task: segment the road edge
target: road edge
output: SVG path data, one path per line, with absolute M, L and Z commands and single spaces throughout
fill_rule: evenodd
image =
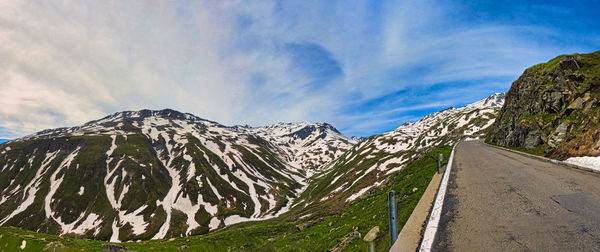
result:
M 397 239 L 389 251 L 392 252 L 399 252 L 408 251 L 413 252 L 417 250 L 420 244 L 422 239 L 421 235 L 426 225 L 439 187 L 442 179 L 443 175 L 436 172 L 430 182 L 421 198 L 414 209 L 405 225 L 403 227 Z
M 456 147 L 459 143 L 457 143 L 453 146 L 444 175 L 438 189 L 430 215 L 427 221 L 427 225 L 424 232 L 422 241 L 417 251 L 422 251 L 426 252 L 431 251 L 435 238 L 440 220 L 446 192 L 451 171 L 452 168 L 454 155 Z
M 552 159 L 545 157 L 528 153 L 515 150 L 503 147 L 490 144 L 483 142 L 487 145 L 495 148 L 504 150 L 518 154 L 544 161 L 568 167 L 569 168 L 581 170 L 597 174 L 600 174 L 600 170 L 593 169 L 573 164 L 558 160 Z

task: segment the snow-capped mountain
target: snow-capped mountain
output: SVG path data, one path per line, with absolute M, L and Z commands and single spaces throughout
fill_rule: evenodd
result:
M 342 134 L 335 128 L 331 125 L 326 123 L 312 123 L 305 122 L 301 123 L 281 123 L 255 128 L 248 128 L 247 132 L 250 132 L 276 144 L 287 152 L 289 156 L 293 157 L 292 162 L 305 171 L 308 178 L 323 165 L 344 153 L 357 143 L 354 139 L 350 139 Z
M 360 141 L 367 139 L 364 137 L 356 136 L 352 136 L 351 139 L 357 142 L 362 142 Z
M 294 198 L 306 188 L 305 178 L 323 165 L 339 156 L 355 143 L 330 125 L 322 123 L 279 124 L 255 128 L 238 126 L 229 127 L 191 115 L 171 110 L 122 112 L 76 127 L 47 130 L 0 145 L 0 225 L 11 225 L 42 232 L 117 241 L 164 238 L 206 233 L 224 226 L 244 221 L 271 218 L 288 210 Z
M 461 139 L 470 138 L 479 138 L 485 134 L 485 129 L 494 123 L 497 114 L 504 102 L 505 93 L 497 93 L 471 104 L 458 108 L 449 108 L 426 116 L 417 122 L 408 122 L 394 130 L 383 134 L 370 137 L 356 145 L 338 158 L 325 166 L 312 179 L 313 181 L 301 196 L 302 201 L 298 201 L 294 204 L 313 205 L 350 202 L 363 195 L 373 187 L 381 185 L 387 177 L 401 170 L 408 163 L 432 147 L 443 145 L 452 145 Z M 310 207 L 314 209 L 319 207 Z
M 295 215 L 305 215 L 307 211 L 350 202 L 385 182 L 387 177 L 401 170 L 406 164 L 432 147 L 454 143 L 460 139 L 480 137 L 493 122 L 504 101 L 504 94 L 500 93 L 460 108 L 451 108 L 426 116 L 417 122 L 406 123 L 392 131 L 364 139 L 349 139 L 327 123 L 281 123 L 260 127 L 236 126 L 230 127 L 192 115 L 170 110 L 153 111 L 149 110 L 121 112 L 77 127 L 47 130 L 0 145 L 0 225 L 11 225 L 48 233 L 118 241 L 166 238 L 205 233 L 238 222 L 273 218 L 295 207 Z

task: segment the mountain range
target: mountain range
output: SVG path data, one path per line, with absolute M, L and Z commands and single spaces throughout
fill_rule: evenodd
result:
M 234 223 L 275 217 L 289 209 L 291 203 L 307 186 L 306 179 L 320 166 L 338 157 L 357 142 L 343 135 L 331 125 L 324 123 L 283 123 L 257 128 L 239 126 L 229 127 L 191 115 L 167 109 L 159 111 L 146 110 L 122 112 L 76 127 L 47 130 L 2 144 L 0 152 L 0 196 L 0 225 L 18 226 L 41 232 L 116 241 L 168 238 L 205 233 Z
M 464 137 L 480 137 L 484 129 L 491 124 L 504 99 L 504 94 L 494 94 L 488 98 L 460 108 L 450 108 L 430 115 L 415 123 L 407 123 L 393 131 L 366 139 L 348 138 L 328 123 L 280 123 L 261 127 L 235 126 L 229 127 L 188 114 L 167 109 L 158 111 L 145 110 L 120 112 L 76 127 L 46 130 L 2 144 L 0 154 L 0 225 L 10 225 L 46 233 L 114 241 L 157 239 L 202 234 L 241 222 L 273 218 L 294 208 L 300 213 L 307 216 L 321 212 L 332 212 L 383 183 L 388 176 L 399 171 L 409 162 L 431 147 L 455 142 Z

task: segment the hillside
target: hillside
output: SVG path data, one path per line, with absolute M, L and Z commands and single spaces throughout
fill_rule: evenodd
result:
M 236 126 L 229 127 L 191 115 L 171 110 L 152 111 L 143 110 L 118 113 L 77 127 L 47 130 L 0 145 L 0 226 L 10 225 L 46 233 L 116 241 L 155 239 L 201 234 L 243 221 L 268 219 L 288 211 L 293 199 L 305 189 L 307 176 L 313 173 L 315 169 L 340 155 L 355 143 L 328 124 L 284 124 L 256 128 Z
M 521 148 L 530 152 L 562 160 L 572 157 L 583 156 L 600 156 L 600 99 L 600 51 L 588 54 L 576 54 L 559 56 L 545 63 L 539 64 L 527 69 L 512 85 L 506 96 L 506 101 L 499 113 L 498 118 L 491 128 L 487 138 L 488 142 L 504 146 Z
M 399 230 L 405 224 L 436 170 L 436 161 L 423 157 L 410 163 L 401 171 L 392 176 L 368 197 L 355 200 L 352 204 L 333 214 L 312 220 L 287 218 L 294 213 L 288 212 L 279 217 L 261 221 L 240 223 L 223 230 L 206 234 L 165 240 L 152 240 L 117 244 L 117 248 L 125 248 L 137 251 L 297 251 L 328 251 L 337 248 L 346 251 L 365 251 L 368 244 L 361 239 L 372 227 L 378 225 L 382 231 L 375 241 L 377 251 L 388 251 L 390 247 L 387 221 L 387 193 L 393 189 L 398 193 L 398 219 Z M 44 250 L 49 251 L 100 251 L 107 243 L 102 241 L 61 237 L 10 227 L 0 227 L 0 248 L 17 249 L 21 247 L 34 251 Z M 451 146 L 433 149 L 429 154 L 439 153 L 450 154 Z
M 394 130 L 380 135 L 372 136 L 356 145 L 352 149 L 330 163 L 312 177 L 309 185 L 292 207 L 298 210 L 302 216 L 317 216 L 337 211 L 356 199 L 374 192 L 392 175 L 402 170 L 412 161 L 422 156 L 426 152 L 434 148 L 455 143 L 461 139 L 470 138 L 478 138 L 484 136 L 486 128 L 494 122 L 497 113 L 504 101 L 504 93 L 498 93 L 474 103 L 458 108 L 449 108 L 426 116 L 417 122 L 406 123 Z

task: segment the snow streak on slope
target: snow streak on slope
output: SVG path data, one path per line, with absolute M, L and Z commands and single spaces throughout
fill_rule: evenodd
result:
M 33 203 L 40 185 L 42 176 L 47 170 L 48 166 L 57 156 L 58 152 L 51 153 L 47 153 L 45 157 L 32 180 L 21 190 L 23 193 L 22 203 L 6 217 L 0 222 L 0 225 L 2 225 L 18 214 L 24 211 Z M 14 195 L 14 192 L 10 193 Z

